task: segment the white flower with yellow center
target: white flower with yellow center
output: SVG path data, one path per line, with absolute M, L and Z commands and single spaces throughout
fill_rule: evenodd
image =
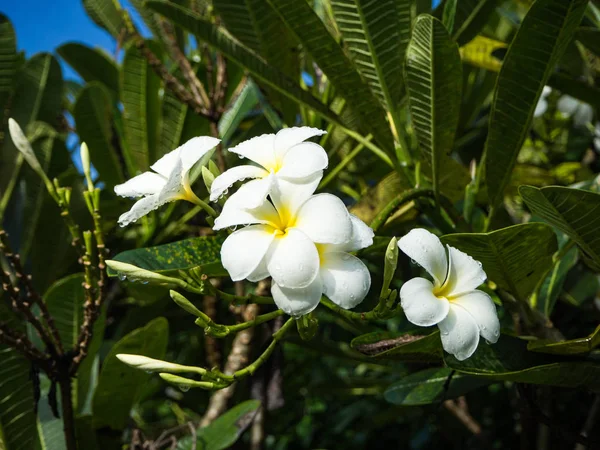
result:
M 362 301 L 370 285 L 370 276 L 363 263 L 355 257 L 343 252 L 368 246 L 372 240 L 372 230 L 349 214 L 343 202 L 338 198 L 329 194 L 312 195 L 318 183 L 317 179 L 305 184 L 296 184 L 281 180 L 272 188 L 271 197 L 273 203 L 266 201 L 254 209 L 247 209 L 241 200 L 251 188 L 248 184 L 243 185 L 235 196 L 227 201 L 220 216 L 215 221 L 214 230 L 241 225 L 253 224 L 232 233 L 225 241 L 221 250 L 222 263 L 234 281 L 245 279 L 256 282 L 269 276 L 273 278 L 272 293 L 277 306 L 292 316 L 300 316 L 313 310 L 317 305 L 324 291 L 332 300 L 344 307 L 351 307 Z
M 114 190 L 117 195 L 125 197 L 144 197 L 136 202 L 130 210 L 119 217 L 119 226 L 125 226 L 131 223 L 168 202 L 179 200 L 185 200 L 197 203 L 197 198 L 190 186 L 189 173 L 193 166 L 203 158 L 206 162 L 211 157 L 212 151 L 221 140 L 210 137 L 195 137 L 164 156 L 151 166 L 152 171 L 145 172 L 133 178 L 122 184 L 115 186 Z
M 489 295 L 477 289 L 486 279 L 486 275 L 480 263 L 465 253 L 451 246 L 447 246 L 448 254 L 438 237 L 424 229 L 413 229 L 398 241 L 399 248 L 428 272 L 433 278 L 433 283 L 426 278 L 415 278 L 405 282 L 400 291 L 401 304 L 408 321 L 423 327 L 437 325 L 440 329 L 443 348 L 459 360 L 465 360 L 475 352 L 481 336 L 490 343 L 496 343 L 500 334 L 500 326 L 495 306 Z
M 280 179 L 294 183 L 307 182 L 322 176 L 322 171 L 327 167 L 328 159 L 326 152 L 320 145 L 312 142 L 304 142 L 309 138 L 322 135 L 327 132 L 315 128 L 305 127 L 295 127 L 280 130 L 277 134 L 266 134 L 245 141 L 228 150 L 250 160 L 257 164 L 236 166 L 216 177 L 211 186 L 211 201 L 217 201 L 235 182 L 250 178 L 254 179 L 245 184 L 250 187 L 242 192 L 247 196 L 242 200 L 250 209 L 260 205 Z

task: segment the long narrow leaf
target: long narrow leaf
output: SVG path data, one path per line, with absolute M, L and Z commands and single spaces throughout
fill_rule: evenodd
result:
M 16 39 L 14 29 L 11 23 L 6 16 L 0 14 L 0 111 L 3 111 L 7 100 L 13 88 L 14 82 L 14 78 L 17 67 L 16 46 Z
M 68 43 L 61 46 L 57 49 L 57 53 L 87 82 L 91 82 L 96 81 L 101 83 L 113 93 L 117 95 L 119 88 L 119 76 L 118 69 L 114 61 L 109 58 L 103 51 L 77 43 Z

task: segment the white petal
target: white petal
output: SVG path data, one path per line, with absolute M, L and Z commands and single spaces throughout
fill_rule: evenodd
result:
M 400 291 L 401 305 L 407 318 L 410 322 L 420 326 L 431 326 L 437 324 L 446 318 L 449 310 L 449 302 L 444 298 L 438 298 L 433 293 L 433 285 L 429 280 L 418 277 L 410 280 L 404 283 Z
M 369 247 L 373 244 L 374 233 L 373 230 L 360 219 L 352 214 L 349 213 L 352 225 L 352 235 L 351 239 L 348 243 L 343 245 L 346 251 L 354 251 Z
M 212 137 L 201 136 L 190 139 L 179 147 L 163 156 L 151 166 L 152 169 L 165 177 L 169 177 L 176 164 L 177 159 L 181 158 L 182 162 L 183 171 L 187 172 L 205 153 L 217 146 L 220 140 Z
M 309 198 L 299 209 L 297 213 L 295 227 L 303 231 L 307 235 L 316 243 L 342 244 L 348 242 L 352 236 L 352 224 L 349 213 L 341 200 L 336 196 L 329 194 L 319 194 Z
M 281 167 L 277 174 L 278 176 L 293 180 L 297 180 L 312 176 L 318 172 L 326 168 L 328 164 L 328 157 L 326 152 L 320 145 L 310 142 L 306 142 L 297 145 L 288 150 L 281 162 Z
M 181 158 L 176 158 L 174 166 L 165 184 L 162 188 L 159 194 L 159 201 L 164 204 L 164 203 L 178 199 L 185 195 L 184 184 L 184 175 Z
M 296 145 L 301 143 L 310 138 L 316 136 L 320 136 L 326 134 L 326 131 L 320 130 L 316 128 L 306 127 L 292 127 L 290 128 L 284 128 L 277 133 L 274 140 L 274 149 L 276 158 L 282 158 L 287 152 L 289 150 Z
M 363 301 L 369 291 L 371 284 L 370 274 L 366 266 L 359 258 L 344 252 L 331 252 L 323 255 L 323 261 L 320 272 L 321 277 L 323 281 L 323 291 L 325 295 L 335 303 L 345 309 L 352 309 Z
M 232 227 L 241 225 L 258 224 L 276 224 L 278 220 L 278 215 L 274 208 L 269 202 L 265 202 L 257 208 L 250 210 L 241 208 L 229 199 L 225 204 L 221 213 L 215 220 L 213 230 L 220 230 L 228 227 Z
M 277 236 L 274 241 L 267 256 L 267 268 L 274 281 L 281 287 L 292 288 L 302 288 L 307 286 L 314 280 L 318 273 L 319 267 L 319 256 L 315 245 L 306 234 L 296 229 L 289 229 L 286 234 Z
M 137 201 L 128 212 L 121 215 L 118 220 L 119 225 L 122 227 L 126 226 L 135 221 L 164 204 L 167 201 L 161 201 L 158 194 L 147 196 Z
M 152 172 L 145 172 L 137 176 L 136 176 L 122 184 L 116 185 L 114 188 L 114 192 L 118 195 L 124 197 L 137 197 L 159 193 L 165 185 L 167 180 L 159 174 Z
M 231 168 L 215 178 L 211 186 L 210 200 L 214 202 L 224 195 L 230 186 L 232 186 L 235 182 L 250 178 L 260 178 L 269 174 L 263 169 L 255 166 L 243 165 Z
M 581 103 L 580 101 L 568 95 L 563 95 L 558 101 L 557 105 L 557 109 L 562 113 L 569 116 L 573 114 L 577 109 Z
M 247 281 L 256 282 L 266 279 L 270 276 L 266 263 L 266 258 L 262 258 L 259 264 L 251 274 L 246 277 Z
M 275 176 L 270 174 L 263 178 L 255 179 L 247 182 L 240 187 L 237 192 L 232 195 L 228 200 L 228 201 L 237 206 L 246 209 L 253 209 L 258 207 L 263 204 L 266 200 L 267 195 L 271 192 Z
M 446 318 L 438 324 L 440 330 L 442 345 L 445 351 L 453 355 L 460 361 L 467 359 L 474 353 L 477 348 L 479 341 L 479 329 L 476 323 L 470 314 L 464 308 L 452 303 L 450 309 Z
M 496 308 L 492 300 L 488 294 L 482 291 L 475 290 L 463 294 L 452 300 L 452 303 L 460 306 L 470 314 L 478 326 L 481 336 L 489 342 L 496 343 L 500 335 L 500 325 Z
M 442 289 L 445 296 L 449 298 L 457 296 L 462 293 L 474 290 L 478 287 L 485 281 L 487 277 L 481 263 L 473 258 L 469 255 L 451 246 L 448 246 L 449 266 L 450 266 L 448 276 Z
M 583 127 L 592 122 L 593 116 L 593 110 L 591 106 L 587 104 L 582 103 L 573 116 L 574 124 L 579 127 Z
M 427 271 L 434 279 L 436 286 L 441 286 L 445 280 L 448 270 L 448 265 L 446 253 L 443 245 L 437 236 L 424 229 L 418 228 L 412 230 L 398 241 L 398 246 L 403 252 Z
M 540 98 L 536 106 L 534 113 L 534 117 L 539 117 L 543 115 L 546 111 L 548 106 L 548 101 L 544 98 Z
M 272 284 L 271 293 L 277 306 L 286 313 L 294 317 L 299 317 L 309 313 L 317 307 L 320 301 L 322 294 L 322 284 L 320 278 L 316 277 L 314 281 L 305 288 L 299 288 L 295 289 L 282 287 L 275 283 Z
M 322 177 L 322 172 L 321 172 L 312 177 L 298 181 L 289 181 L 276 176 L 274 184 L 271 191 L 271 198 L 278 211 L 285 211 L 289 214 L 295 214 L 300 206 L 314 193 Z
M 231 234 L 224 242 L 221 249 L 221 257 L 223 266 L 228 272 L 233 281 L 237 281 L 245 279 L 255 271 L 260 264 L 267 252 L 274 238 L 274 230 L 270 227 L 263 225 L 254 225 L 239 230 Z
M 245 141 L 232 148 L 229 149 L 229 151 L 251 160 L 269 170 L 276 166 L 276 160 L 274 150 L 275 134 L 265 134 Z

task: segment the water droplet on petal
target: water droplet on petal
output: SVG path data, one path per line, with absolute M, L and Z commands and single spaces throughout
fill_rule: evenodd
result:
M 182 392 L 188 392 L 190 390 L 190 386 L 188 385 L 180 385 L 179 388 Z
M 127 278 L 125 274 L 119 272 L 118 274 L 118 278 L 122 281 L 125 281 Z

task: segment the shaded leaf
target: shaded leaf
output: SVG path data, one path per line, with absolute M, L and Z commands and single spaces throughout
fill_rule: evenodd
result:
M 375 332 L 354 338 L 351 343 L 351 347 L 364 354 L 375 358 L 379 358 L 408 361 L 421 361 L 425 362 L 434 361 L 439 361 L 442 357 L 442 351 L 441 342 L 438 330 L 430 334 L 416 334 L 420 332 L 401 333 Z
M 489 198 L 492 206 L 499 204 L 503 197 L 504 190 L 508 183 L 519 152 L 527 135 L 537 102 L 557 62 L 569 43 L 585 11 L 587 0 L 537 0 L 529 10 L 510 46 L 498 77 L 490 118 L 488 138 L 486 143 L 485 178 Z
M 0 13 L 0 111 L 3 111 L 7 101 L 13 89 L 15 80 L 15 74 L 17 70 L 16 38 L 13 26 L 9 19 Z
M 87 13 L 95 23 L 106 30 L 115 38 L 119 38 L 123 24 L 123 19 L 120 5 L 118 0 L 83 0 L 83 5 Z
M 441 238 L 444 243 L 456 247 L 481 262 L 489 279 L 496 283 L 499 287 L 508 291 L 519 300 L 525 301 L 534 289 L 541 278 L 552 265 L 552 256 L 557 249 L 556 237 L 551 227 L 541 223 L 528 223 L 509 227 L 488 233 L 465 233 L 446 235 Z
M 540 340 L 530 341 L 527 346 L 528 350 L 544 353 L 568 355 L 588 353 L 600 345 L 600 325 L 595 330 L 595 331 L 586 337 L 557 342 L 553 342 L 545 340 Z
M 137 370 L 126 365 L 116 358 L 117 353 L 138 354 L 157 359 L 163 359 L 166 351 L 168 336 L 168 321 L 164 318 L 160 317 L 150 322 L 142 328 L 138 328 L 125 336 L 114 345 L 106 357 L 101 371 L 97 388 L 94 395 L 93 402 L 94 429 L 109 427 L 115 430 L 123 430 L 129 421 L 130 411 L 138 399 L 150 375 L 141 370 Z
M 452 34 L 453 39 L 461 46 L 467 43 L 477 36 L 488 22 L 498 3 L 498 0 L 461 0 L 457 2 L 454 23 L 454 28 Z
M 111 95 L 116 96 L 119 91 L 119 74 L 117 66 L 113 60 L 108 57 L 101 49 L 89 47 L 79 43 L 71 42 L 60 46 L 57 50 L 57 52 L 85 81 L 90 82 L 96 81 L 102 84 L 110 91 Z

